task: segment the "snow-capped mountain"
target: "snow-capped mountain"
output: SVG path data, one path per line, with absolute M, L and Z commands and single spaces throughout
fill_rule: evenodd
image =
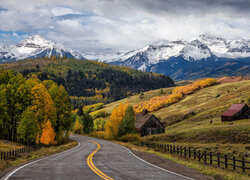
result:
M 115 56 L 108 56 L 96 58 L 97 60 L 115 64 L 128 66 L 139 70 L 163 73 L 177 79 L 182 79 L 186 77 L 193 78 L 186 75 L 188 74 L 196 74 L 199 79 L 199 71 L 207 70 L 207 73 L 203 72 L 203 76 L 216 76 L 216 74 L 223 74 L 223 72 L 227 71 L 227 75 L 250 74 L 250 40 L 241 39 L 239 40 L 229 40 L 209 34 L 203 34 L 189 41 L 180 40 L 174 41 L 161 40 L 146 46 L 140 49 L 134 50 Z M 212 74 L 211 73 L 215 66 L 217 68 L 221 67 L 221 69 Z M 211 69 L 207 68 L 211 67 Z
M 219 57 L 234 58 L 239 58 L 250 57 L 250 40 L 241 39 L 239 40 L 228 40 L 221 38 L 219 38 L 213 35 L 209 34 L 202 34 L 204 35 L 200 35 L 197 39 L 203 43 L 203 44 L 207 45 L 213 54 Z
M 179 53 L 180 54 L 182 55 L 184 59 L 191 61 L 197 61 L 202 59 L 206 59 L 212 56 L 212 54 L 210 50 L 207 45 L 204 44 L 198 40 L 194 40 L 192 41 L 187 43 Z
M 62 57 L 66 57 L 78 59 L 83 59 L 83 56 L 79 53 L 71 49 L 66 47 L 59 43 L 53 42 L 49 40 L 47 40 L 42 37 L 38 35 L 36 35 L 27 38 L 17 44 L 6 47 L 0 47 L 0 62 L 5 62 L 18 60 L 30 58 L 46 57 L 50 57 L 53 55 L 58 55 Z

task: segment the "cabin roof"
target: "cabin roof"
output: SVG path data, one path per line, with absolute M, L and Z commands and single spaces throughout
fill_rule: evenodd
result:
M 233 116 L 237 113 L 241 111 L 242 109 L 246 104 L 233 104 L 229 109 L 222 114 L 222 116 Z
M 135 117 L 135 127 L 136 129 L 140 129 L 147 121 L 149 119 L 153 116 L 155 115 L 151 114 L 137 114 Z

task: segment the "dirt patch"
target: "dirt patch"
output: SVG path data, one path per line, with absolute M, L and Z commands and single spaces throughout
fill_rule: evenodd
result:
M 222 77 L 217 79 L 217 82 L 220 83 L 229 83 L 242 81 L 246 80 L 250 80 L 250 77 L 238 76 L 232 76 L 230 77 Z
M 198 180 L 212 180 L 213 178 L 205 175 L 194 170 L 183 165 L 177 163 L 171 160 L 166 159 L 156 155 L 150 153 L 138 151 L 136 150 L 131 150 L 135 155 L 148 162 L 162 168 L 188 177 Z

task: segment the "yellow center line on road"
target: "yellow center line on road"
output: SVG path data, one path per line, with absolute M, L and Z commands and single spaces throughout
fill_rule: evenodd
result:
M 105 174 L 101 171 L 93 164 L 93 160 L 92 159 L 96 152 L 101 148 L 100 144 L 92 140 L 86 138 L 82 138 L 78 136 L 80 138 L 91 142 L 97 145 L 97 149 L 96 149 L 89 155 L 87 159 L 87 163 L 91 170 L 97 174 L 99 176 L 105 180 L 115 180 L 113 179 L 107 175 Z

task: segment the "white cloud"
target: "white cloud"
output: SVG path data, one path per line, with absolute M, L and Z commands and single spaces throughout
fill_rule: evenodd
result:
M 51 12 L 56 16 L 60 16 L 70 14 L 81 14 L 81 12 L 79 11 L 68 8 L 62 7 L 54 7 L 56 8 L 52 8 Z
M 51 1 L 47 0 L 40 1 L 26 0 L 21 1 L 17 0 L 0 0 L 0 7 L 8 10 L 6 11 L 0 11 L 0 30 L 5 31 L 16 32 L 20 31 L 29 34 L 40 32 L 48 38 L 61 42 L 80 51 L 103 51 L 107 49 L 122 50 L 127 50 L 141 47 L 156 40 L 165 39 L 173 40 L 181 38 L 188 40 L 202 33 L 207 32 L 220 36 L 233 39 L 236 38 L 250 38 L 250 12 L 248 11 L 250 4 L 248 0 L 241 0 L 236 4 L 230 0 L 205 0 L 201 1 L 195 0 L 182 0 L 178 1 L 172 0 L 94 0 L 76 0 L 72 1 L 60 0 L 55 0 Z M 7 42 L 7 39 L 2 40 Z

